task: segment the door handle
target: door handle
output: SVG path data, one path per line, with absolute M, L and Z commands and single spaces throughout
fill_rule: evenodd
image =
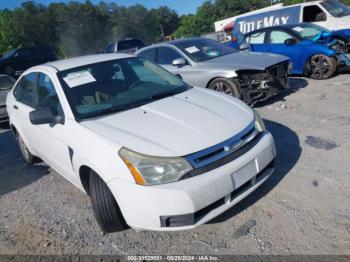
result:
M 13 108 L 17 110 L 18 110 L 18 106 L 16 105 L 14 105 Z

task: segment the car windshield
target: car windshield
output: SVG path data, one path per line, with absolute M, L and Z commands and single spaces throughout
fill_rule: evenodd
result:
M 176 42 L 172 43 L 179 48 L 187 55 L 192 59 L 197 62 L 203 61 L 237 52 L 237 50 L 225 45 L 219 43 L 213 40 L 207 39 L 196 39 Z
M 350 8 L 338 1 L 332 0 L 328 1 L 321 2 L 321 4 L 329 13 L 335 17 L 341 17 L 345 16 L 350 15 Z
M 323 32 L 327 32 L 327 33 L 331 32 L 331 31 L 321 26 L 313 24 L 302 24 L 292 27 L 292 30 L 298 34 L 304 39 L 309 39 L 307 40 L 313 39 L 318 36 Z
M 15 83 L 15 79 L 10 76 L 4 75 L 2 76 L 0 76 L 0 90 L 7 90 L 12 88 Z
M 158 66 L 148 61 L 141 58 L 132 57 L 123 59 L 114 60 L 92 64 L 59 72 L 58 76 L 72 110 L 77 120 L 100 116 L 137 107 L 164 98 L 183 92 L 191 88 L 179 78 Z

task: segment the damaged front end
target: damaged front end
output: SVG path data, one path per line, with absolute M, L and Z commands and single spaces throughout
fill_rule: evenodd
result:
M 290 62 L 286 61 L 269 67 L 264 71 L 256 70 L 242 70 L 238 71 L 238 81 L 240 86 L 240 90 L 242 95 L 242 99 L 248 104 L 252 104 L 258 101 L 262 101 L 267 99 L 275 95 L 284 89 L 288 88 L 288 75 L 291 71 L 291 67 Z

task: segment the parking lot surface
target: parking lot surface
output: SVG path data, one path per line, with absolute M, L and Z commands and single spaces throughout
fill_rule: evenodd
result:
M 300 78 L 291 78 L 291 88 L 273 99 L 255 106 L 265 120 L 266 125 L 275 138 L 278 156 L 276 170 L 273 176 L 260 188 L 236 206 L 207 224 L 190 231 L 176 232 L 157 232 L 128 230 L 103 236 L 95 221 L 89 198 L 64 179 L 45 164 L 25 165 L 21 158 L 15 139 L 6 126 L 0 127 L 0 254 L 171 254 L 350 254 L 350 82 L 349 75 L 340 75 L 331 79 L 322 81 Z

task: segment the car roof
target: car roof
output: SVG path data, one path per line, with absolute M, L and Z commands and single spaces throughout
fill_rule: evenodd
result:
M 134 57 L 133 55 L 121 53 L 109 53 L 107 54 L 88 55 L 77 57 L 65 59 L 55 61 L 46 63 L 47 64 L 43 64 L 47 66 L 53 67 L 59 71 L 61 71 L 77 67 L 95 63 L 113 60 L 117 59 L 121 59 L 125 58 Z

